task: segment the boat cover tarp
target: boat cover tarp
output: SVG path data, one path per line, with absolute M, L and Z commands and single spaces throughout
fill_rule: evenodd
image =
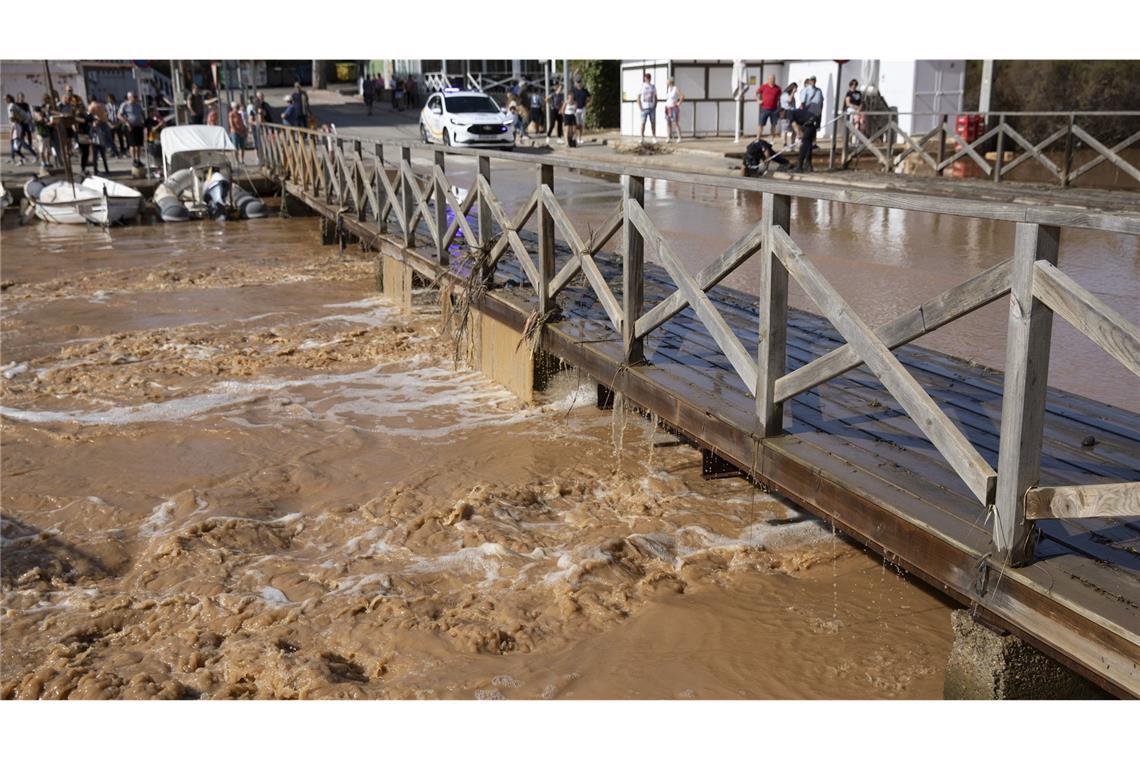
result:
M 229 136 L 221 126 L 196 125 L 168 127 L 160 132 L 164 168 L 167 176 L 179 169 L 208 164 L 219 166 L 228 165 L 235 148 Z

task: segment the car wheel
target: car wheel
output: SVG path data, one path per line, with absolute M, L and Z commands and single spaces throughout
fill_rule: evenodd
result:
M 421 122 L 420 127 L 422 141 L 426 144 L 430 143 L 430 139 L 429 134 L 424 124 Z
M 451 146 L 451 142 L 449 134 L 447 130 L 445 129 L 442 136 L 444 146 Z

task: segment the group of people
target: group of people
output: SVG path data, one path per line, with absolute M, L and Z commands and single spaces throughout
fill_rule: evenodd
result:
M 770 161 L 785 165 L 788 163 L 763 136 L 764 126 L 769 126 L 769 135 L 774 141 L 778 132 L 783 140 L 783 152 L 799 147 L 798 164 L 792 171 L 813 172 L 812 158 L 816 134 L 823 120 L 824 94 L 818 87 L 815 75 L 806 77 L 802 91 L 794 81 L 783 88 L 777 86 L 775 76 L 769 76 L 767 82 L 755 91 L 759 109 L 759 121 L 756 138 L 746 152 L 744 173 L 763 171 Z M 858 81 L 854 79 L 849 82 L 848 90 L 844 97 L 845 115 L 855 129 L 860 129 L 863 100 Z
M 575 77 L 568 97 L 561 83 L 556 84 L 548 94 L 544 95 L 541 89 L 536 87 L 526 88 L 522 82 L 512 90 L 508 97 L 508 111 L 514 119 L 515 133 L 520 140 L 529 139 L 529 125 L 534 124 L 534 139 L 540 139 L 545 129 L 545 140 L 549 146 L 555 133 L 558 144 L 564 143 L 572 149 L 580 142 L 585 122 L 586 108 L 591 99 L 591 93 L 579 77 Z M 550 118 L 547 123 L 546 112 L 549 107 Z
M 419 105 L 419 96 L 417 83 L 414 77 L 401 78 L 391 77 L 387 80 L 378 72 L 375 76 L 362 78 L 360 85 L 362 98 L 367 110 L 368 115 L 372 115 L 374 106 L 378 102 L 382 102 L 386 98 L 390 102 L 392 110 L 400 111 L 407 107 L 415 107 Z
M 658 102 L 658 92 L 649 72 L 643 74 L 643 83 L 637 98 L 637 104 L 640 114 L 640 128 L 641 142 L 645 143 L 645 132 L 646 124 L 650 124 L 650 141 L 656 145 L 656 114 Z M 680 123 L 680 107 L 684 100 L 684 94 L 676 85 L 674 78 L 668 77 L 664 104 L 667 127 L 667 141 L 680 143 L 682 138 Z
M 109 173 L 108 152 L 113 158 L 129 155 L 135 167 L 143 166 L 143 147 L 149 132 L 157 133 L 163 122 L 155 107 L 145 110 L 134 92 L 128 92 L 125 100 L 119 104 L 111 93 L 102 102 L 93 96 L 86 102 L 68 85 L 54 101 L 51 93 L 44 95 L 41 104 L 32 107 L 23 94 L 5 96 L 8 120 L 11 127 L 10 162 L 21 165 L 25 162 L 24 149 L 30 151 L 27 160 L 38 160 L 42 169 L 47 170 L 62 164 L 70 154 L 78 153 L 82 174 L 96 174 L 101 158 L 104 173 Z

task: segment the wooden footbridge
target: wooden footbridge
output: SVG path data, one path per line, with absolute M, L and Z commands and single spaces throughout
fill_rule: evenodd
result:
M 543 350 L 580 370 L 706 451 L 706 458 L 743 473 L 836 525 L 855 539 L 976 611 L 978 617 L 1023 638 L 1117 695 L 1140 696 L 1140 423 L 1140 416 L 1046 386 L 1052 318 L 1060 316 L 1136 374 L 1140 374 L 1140 331 L 1057 267 L 1061 229 L 1068 227 L 1140 235 L 1140 213 L 1087 211 L 1055 206 L 988 202 L 655 170 L 551 156 L 493 154 L 476 150 L 340 140 L 311 130 L 267 126 L 261 142 L 261 164 L 282 182 L 283 191 L 323 215 L 325 227 L 379 251 L 387 271 L 414 272 L 452 292 L 452 304 L 467 299 L 472 310 L 520 333 L 536 333 Z M 883 325 L 868 325 L 850 308 L 794 239 L 793 197 L 1003 221 L 1017 225 L 1011 257 Z M 763 193 L 762 215 L 751 230 L 700 272 L 690 275 L 644 206 L 645 178 Z M 1005 375 L 907 343 L 1000 298 L 1009 303 Z M 555 191 L 555 169 L 621 175 L 623 197 L 602 225 L 584 236 L 564 210 Z M 490 187 L 492 162 L 533 168 L 534 184 L 521 208 L 508 212 Z M 761 262 L 760 293 L 742 293 L 719 283 L 752 256 Z M 474 167 L 471 185 L 456 193 L 444 169 L 450 157 Z M 789 275 L 809 294 L 820 315 L 788 308 Z

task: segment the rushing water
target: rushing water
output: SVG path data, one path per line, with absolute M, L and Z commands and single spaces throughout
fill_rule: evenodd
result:
M 42 225 L 2 231 L 2 542 L 0 692 L 4 697 L 419 697 L 452 698 L 656 697 L 937 697 L 950 641 L 949 605 L 799 511 L 736 480 L 703 481 L 698 456 L 632 415 L 617 419 L 594 408 L 591 389 L 573 370 L 563 373 L 537 405 L 528 406 L 451 360 L 451 345 L 440 332 L 435 293 L 419 293 L 415 314 L 403 316 L 374 295 L 373 262 L 319 246 L 313 219 L 125 227 L 108 232 Z M 750 211 L 738 204 L 734 223 L 743 227 Z

